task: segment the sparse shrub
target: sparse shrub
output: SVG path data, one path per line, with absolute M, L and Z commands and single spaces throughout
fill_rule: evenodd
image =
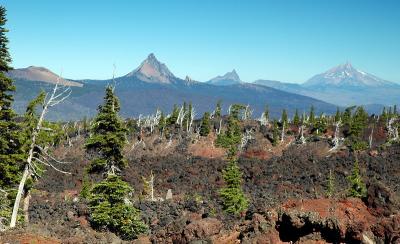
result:
M 118 234 L 124 239 L 128 239 L 128 240 L 136 238 L 138 235 L 146 232 L 148 228 L 142 221 L 140 218 L 140 211 L 131 205 L 133 204 L 129 200 L 133 189 L 117 175 L 109 175 L 106 179 L 93 186 L 93 187 L 90 191 L 88 198 L 89 202 L 90 218 L 91 225 L 95 228 L 100 229 L 107 229 Z
M 368 142 L 357 139 L 353 139 L 355 140 L 350 141 L 350 147 L 352 151 L 361 151 L 365 150 L 369 148 Z
M 366 197 L 367 193 L 366 185 L 364 183 L 360 174 L 360 170 L 359 165 L 357 160 L 356 160 L 353 167 L 352 173 L 348 178 L 350 184 L 350 188 L 348 190 L 348 196 L 353 197 L 362 198 Z

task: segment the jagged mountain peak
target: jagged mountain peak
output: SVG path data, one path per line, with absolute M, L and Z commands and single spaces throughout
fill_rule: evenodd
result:
M 375 87 L 392 86 L 397 84 L 382 79 L 370 74 L 355 68 L 353 66 L 350 62 L 346 62 L 346 63 L 336 66 L 321 74 L 316 75 L 303 84 L 303 86 L 308 87 L 327 87 L 331 86 L 344 88 L 365 87 Z
M 233 70 L 221 76 L 218 76 L 208 81 L 208 83 L 216 85 L 229 85 L 241 83 L 243 82 L 241 80 L 235 69 L 233 69 Z
M 168 84 L 173 82 L 176 78 L 173 74 L 174 73 L 170 72 L 166 65 L 158 60 L 153 53 L 150 53 L 146 59 L 140 64 L 140 66 L 133 71 L 126 75 L 126 77 L 134 77 L 146 82 L 155 83 L 164 83 Z

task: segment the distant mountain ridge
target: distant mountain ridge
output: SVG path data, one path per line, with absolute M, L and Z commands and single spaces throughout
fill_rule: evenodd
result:
M 75 86 L 80 87 L 84 86 L 82 84 L 74 81 L 68 80 L 61 78 L 57 75 L 49 70 L 43 67 L 30 66 L 26 68 L 16 69 L 11 70 L 8 72 L 8 76 L 12 77 L 14 79 L 18 79 L 32 81 L 41 81 L 50 83 L 55 84 L 59 78 L 59 82 L 62 85 Z
M 253 83 L 262 85 L 289 92 L 311 97 L 341 106 L 364 105 L 368 108 L 371 108 L 370 112 L 376 112 L 378 108 L 385 106 L 391 106 L 395 104 L 400 105 L 400 85 L 396 83 L 384 80 L 368 73 L 354 68 L 349 62 L 341 65 L 334 67 L 323 73 L 314 76 L 302 84 L 297 84 L 285 82 L 265 80 L 258 80 Z
M 215 77 L 208 81 L 209 84 L 218 85 L 230 85 L 243 83 L 236 71 L 234 68 L 231 72 L 228 72 L 224 75 Z
M 198 116 L 202 115 L 205 111 L 213 111 L 218 100 L 222 100 L 224 112 L 230 104 L 238 103 L 250 105 L 254 110 L 254 116 L 258 117 L 263 112 L 265 105 L 269 105 L 271 116 L 276 117 L 280 116 L 282 109 L 287 109 L 289 113 L 293 113 L 296 108 L 306 112 L 313 104 L 319 112 L 332 113 L 336 110 L 336 106 L 310 97 L 291 93 L 260 85 L 242 82 L 235 70 L 219 78 L 220 82 L 228 80 L 235 81 L 229 85 L 217 85 L 209 83 L 195 81 L 188 77 L 181 79 L 177 77 L 162 63 L 157 60 L 154 54 L 150 54 L 135 70 L 123 76 L 105 80 L 82 80 L 72 81 L 81 85 L 72 87 L 72 95 L 63 103 L 56 107 L 49 115 L 54 120 L 71 120 L 80 119 L 85 116 L 93 116 L 104 95 L 104 89 L 107 84 L 116 84 L 116 92 L 121 102 L 121 114 L 125 117 L 130 117 L 153 113 L 159 108 L 166 112 L 170 112 L 174 104 L 181 104 L 185 101 L 192 102 Z M 46 79 L 37 81 L 31 77 L 12 76 L 18 72 L 9 73 L 11 78 L 15 79 L 17 88 L 14 105 L 20 114 L 24 111 L 29 100 L 36 96 L 41 89 L 49 90 L 55 84 L 53 80 Z
M 350 87 L 373 87 L 392 86 L 396 86 L 396 84 L 382 79 L 375 76 L 354 68 L 348 61 L 346 64 L 339 65 L 321 74 L 319 74 L 311 78 L 302 85 L 305 87 L 324 87 L 331 86 L 343 88 Z

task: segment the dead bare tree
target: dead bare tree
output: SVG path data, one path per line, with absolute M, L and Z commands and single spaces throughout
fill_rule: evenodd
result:
M 388 140 L 391 141 L 398 141 L 399 139 L 399 135 L 397 126 L 394 125 L 394 124 L 397 120 L 398 119 L 394 117 L 390 119 L 387 124 L 388 134 Z
M 266 126 L 268 125 L 268 121 L 265 115 L 265 112 L 263 112 L 258 120 L 260 122 L 261 126 Z
M 372 127 L 371 132 L 369 136 L 369 148 L 371 149 L 372 148 L 373 136 L 374 131 L 374 127 Z
M 328 151 L 330 152 L 334 151 L 338 149 L 340 145 L 340 142 L 344 139 L 340 138 L 340 131 L 341 121 L 339 120 L 338 122 L 334 123 L 335 127 L 335 132 L 334 137 L 332 141 L 334 146 Z
M 58 172 L 65 174 L 71 174 L 71 173 L 58 169 L 54 163 L 63 164 L 67 162 L 62 162 L 56 159 L 49 154 L 40 146 L 35 143 L 39 134 L 43 129 L 42 125 L 44 121 L 45 116 L 50 108 L 62 102 L 69 97 L 72 91 L 70 87 L 59 87 L 60 80 L 60 76 L 59 76 L 51 94 L 47 100 L 48 92 L 45 97 L 44 96 L 42 111 L 31 136 L 31 142 L 27 159 L 25 165 L 21 180 L 19 184 L 18 191 L 15 200 L 12 214 L 10 224 L 10 228 L 14 228 L 16 225 L 18 211 L 23 193 L 25 184 L 27 179 L 32 176 L 39 177 L 38 171 L 38 165 L 43 165 L 52 168 Z
M 300 129 L 300 133 L 299 142 L 302 144 L 306 144 L 306 138 L 305 140 L 304 133 L 305 125 L 301 125 L 299 129 Z
M 241 139 L 240 150 L 243 150 L 248 143 L 248 142 L 254 138 L 253 135 L 252 131 L 250 130 L 246 130 L 246 131 L 243 135 Z

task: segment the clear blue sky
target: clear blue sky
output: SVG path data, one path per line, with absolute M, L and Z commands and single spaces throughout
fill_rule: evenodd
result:
M 14 67 L 19 68 L 31 65 L 43 66 L 57 72 L 63 69 L 63 76 L 76 79 L 81 78 L 105 79 L 112 75 L 113 63 L 117 65 L 116 75 L 123 75 L 136 68 L 149 53 L 153 52 L 160 61 L 164 62 L 175 75 L 182 78 L 187 74 L 196 80 L 204 81 L 235 68 L 243 81 L 252 81 L 259 78 L 295 82 L 303 82 L 315 74 L 320 73 L 335 65 L 349 61 L 356 67 L 385 79 L 400 82 L 400 1 L 372 0 L 319 0 L 290 0 L 263 1 L 207 0 L 197 1 L 193 0 L 125 1 L 42 0 L 38 1 L 8 0 L 0 0 L 8 11 L 10 48 Z

